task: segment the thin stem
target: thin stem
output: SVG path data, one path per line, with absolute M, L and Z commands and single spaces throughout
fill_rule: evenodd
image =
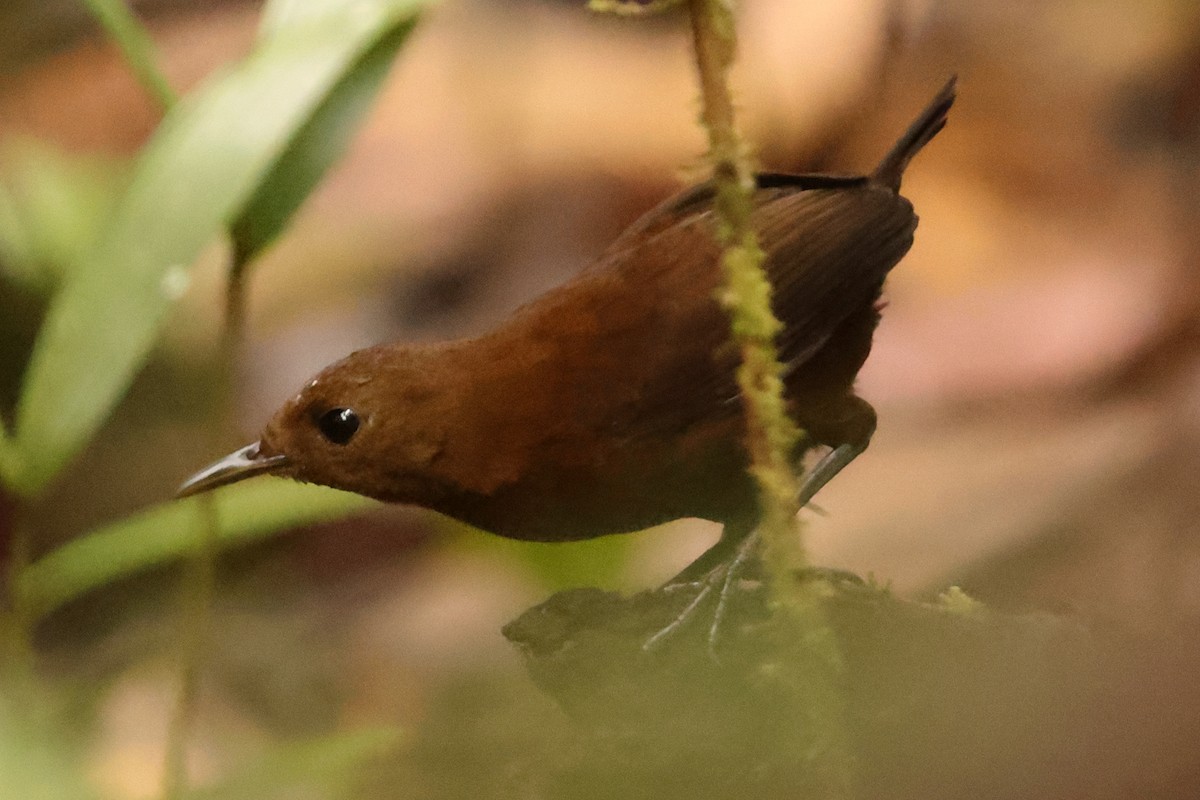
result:
M 207 494 L 196 499 L 200 517 L 198 528 L 198 547 L 196 555 L 190 562 L 183 597 L 184 638 L 181 644 L 179 685 L 167 736 L 162 793 L 163 800 L 178 800 L 188 791 L 187 749 L 198 713 L 204 663 L 213 628 L 212 611 L 216 588 L 216 568 L 219 545 L 219 519 L 215 495 Z
M 841 677 L 841 648 L 827 618 L 813 582 L 797 583 L 796 570 L 806 566 L 797 516 L 799 484 L 790 459 L 800 433 L 788 414 L 775 338 L 783 327 L 771 311 L 771 285 L 762 267 L 765 257 L 751 222 L 755 176 L 737 130 L 728 77 L 736 51 L 736 30 L 730 0 L 688 0 L 702 100 L 701 120 L 708 131 L 713 168 L 724 283 L 718 298 L 730 315 L 733 335 L 742 356 L 737 376 L 745 411 L 750 469 L 758 484 L 760 501 L 760 532 L 773 599 L 791 615 L 804 642 L 802 664 L 795 665 L 802 680 L 792 688 L 808 703 L 809 717 L 805 724 L 813 738 L 814 770 L 820 773 L 823 797 L 852 798 L 855 785 Z
M 217 566 L 220 549 L 220 522 L 215 493 L 197 497 L 200 519 L 198 527 L 199 545 L 190 566 L 183 592 L 182 614 L 185 632 L 180 655 L 180 681 L 167 736 L 161 800 L 178 800 L 188 791 L 187 748 L 198 715 L 204 660 L 212 635 Z M 217 431 L 225 431 L 232 413 L 230 400 L 234 359 L 243 336 L 246 312 L 246 279 L 250 257 L 235 244 L 229 269 L 225 297 L 224 316 L 218 354 L 223 402 Z
M 118 47 L 133 73 L 145 90 L 165 112 L 176 102 L 176 95 L 166 78 L 156 64 L 156 50 L 152 38 L 131 11 L 123 0 L 82 0 L 90 11 Z
M 204 495 L 197 502 L 201 517 L 198 527 L 198 546 L 183 585 L 183 618 L 184 638 L 181 644 L 179 687 L 167 735 L 162 791 L 162 800 L 177 800 L 187 792 L 189 782 L 186 762 L 187 748 L 198 712 L 204 659 L 211 638 L 220 534 L 220 525 L 215 495 Z M 84 0 L 86 5 L 120 49 L 127 63 L 147 93 L 166 111 L 176 102 L 177 97 L 163 73 L 157 68 L 154 42 L 123 0 Z M 231 267 L 219 356 L 223 378 L 222 384 L 227 397 L 234 354 L 241 339 L 244 321 L 244 273 L 247 259 L 239 251 Z M 228 409 L 224 409 L 221 417 L 228 418 Z
M 232 389 L 232 373 L 236 352 L 244 337 L 247 309 L 247 283 L 253 254 L 244 250 L 239 240 L 234 236 L 226 287 L 224 310 L 224 322 L 220 351 L 221 363 L 228 372 L 225 376 L 227 393 Z

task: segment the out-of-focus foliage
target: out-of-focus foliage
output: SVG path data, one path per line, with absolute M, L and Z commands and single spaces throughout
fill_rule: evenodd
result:
M 99 242 L 54 296 L 29 365 L 16 416 L 15 437 L 21 468 L 10 480 L 13 487 L 26 496 L 40 492 L 79 450 L 111 410 L 150 351 L 168 309 L 188 287 L 190 265 L 206 245 L 246 208 L 265 180 L 289 186 L 294 190 L 280 212 L 252 240 L 256 246 L 267 243 L 315 181 L 312 158 L 296 159 L 303 177 L 287 181 L 274 172 L 281 160 L 331 95 L 361 63 L 366 65 L 369 87 L 379 85 L 380 61 L 361 56 L 390 36 L 395 50 L 421 4 L 415 0 L 378 1 L 344 5 L 342 12 L 323 15 L 317 24 L 306 14 L 295 25 L 277 24 L 245 61 L 218 75 L 173 107 L 137 160 L 128 186 Z M 321 114 L 318 128 L 327 129 L 334 117 Z M 310 145 L 297 148 L 307 157 L 313 152 Z M 359 111 L 334 102 L 334 110 Z
M 340 734 L 282 746 L 213 787 L 196 789 L 187 793 L 188 800 L 243 800 L 248 797 L 263 800 L 294 798 L 299 793 L 307 798 L 314 792 L 321 792 L 319 796 L 331 799 L 353 797 L 363 781 L 364 764 L 385 757 L 401 743 L 402 735 L 393 729 L 376 729 Z
M 16 591 L 26 611 L 36 618 L 87 592 L 155 566 L 163 564 L 195 552 L 199 541 L 198 529 L 204 522 L 193 500 L 164 503 L 79 537 L 35 562 L 21 573 Z M 370 508 L 374 502 L 353 494 L 283 481 L 248 482 L 218 490 L 219 540 L 224 547 L 243 546 L 296 526 L 328 520 Z
M 260 39 L 248 57 L 219 71 L 177 102 L 157 64 L 151 38 L 120 0 L 90 0 L 87 4 L 166 114 L 128 171 L 100 159 L 63 154 L 38 141 L 0 141 L 0 277 L 46 300 L 46 312 L 20 387 L 12 430 L 0 420 L 0 529 L 1 561 L 9 565 L 7 602 L 0 613 L 0 769 L 0 797 L 83 800 L 91 796 L 76 756 L 55 742 L 77 742 L 89 722 L 73 719 L 69 729 L 45 721 L 42 709 L 3 703 L 17 676 L 36 681 L 30 661 L 33 624 L 62 604 L 130 575 L 194 553 L 201 547 L 204 520 L 194 501 L 166 503 L 86 533 L 28 564 L 36 531 L 25 521 L 50 484 L 97 433 L 149 356 L 168 312 L 190 285 L 192 263 L 219 235 L 232 232 L 239 270 L 283 232 L 292 216 L 344 149 L 376 94 L 427 0 L 361 0 L 357 2 L 267 3 Z M 190 796 L 212 798 L 296 796 L 344 797 L 356 783 L 362 763 L 395 746 L 395 732 L 376 729 L 286 745 Z M 300 525 L 344 516 L 371 505 L 361 497 L 280 481 L 232 487 L 215 497 L 219 546 L 244 545 Z M 12 534 L 5 491 L 22 499 Z
M 382 35 L 361 53 L 358 61 L 345 71 L 339 82 L 327 91 L 321 103 L 292 135 L 289 143 L 230 228 L 239 257 L 252 258 L 274 241 L 332 163 L 341 155 L 350 136 L 371 104 L 397 53 L 416 21 L 414 15 L 401 15 L 397 24 L 386 27 Z M 333 7 L 316 3 L 298 5 L 290 1 L 269 4 L 263 27 L 264 39 L 284 30 L 308 28 L 314 37 L 326 37 L 331 23 L 335 29 L 346 15 L 343 3 Z
M 1081 707 L 1103 718 L 1097 731 L 1058 723 L 1015 738 L 957 736 L 968 716 L 994 726 L 989 706 L 963 699 L 962 686 L 988 683 L 1002 698 L 998 714 L 1043 713 L 1072 698 L 1064 691 L 1042 706 L 1028 681 L 1002 657 L 977 669 L 880 615 L 880 663 L 898 702 L 876 705 L 855 688 L 861 722 L 899 729 L 897 760 L 863 759 L 863 771 L 888 776 L 899 767 L 930 782 L 916 797 L 961 796 L 1049 775 L 1035 789 L 1061 797 L 1070 773 L 1131 793 L 1104 769 L 1146 779 L 1151 797 L 1195 797 L 1196 552 L 1195 295 L 1194 140 L 1197 76 L 1195 3 L 905 3 L 759 1 L 742 3 L 739 107 L 763 169 L 847 171 L 868 169 L 933 87 L 956 71 L 964 87 L 949 126 L 905 178 L 921 221 L 913 251 L 889 279 L 889 303 L 860 387 L 881 412 L 872 450 L 821 493 L 815 560 L 876 575 L 901 595 L 958 582 L 992 608 L 1044 608 L 1155 633 L 1130 640 L 1132 684 Z M 244 435 L 302 374 L 352 347 L 387 338 L 468 336 L 580 267 L 628 222 L 674 190 L 677 167 L 702 149 L 681 14 L 629 22 L 589 16 L 580 0 L 465 0 L 430 18 L 370 126 L 293 232 L 275 238 L 342 143 L 323 114 L 361 110 L 367 96 L 341 90 L 356 74 L 368 93 L 377 76 L 366 64 L 389 40 L 361 49 L 208 238 L 232 228 L 243 256 L 264 255 L 252 291 L 251 339 L 240 360 L 237 426 Z M 552 545 L 500 541 L 415 511 L 352 515 L 355 499 L 261 479 L 216 495 L 228 554 L 219 562 L 217 598 L 190 760 L 205 797 L 342 796 L 356 773 L 375 784 L 359 798 L 597 796 L 596 749 L 634 796 L 647 791 L 632 765 L 656 759 L 682 780 L 736 761 L 739 749 L 795 741 L 763 735 L 780 705 L 745 706 L 748 736 L 730 740 L 726 715 L 707 727 L 630 702 L 629 733 L 680 722 L 673 746 L 695 760 L 697 731 L 712 731 L 720 756 L 681 771 L 670 747 L 615 748 L 610 725 L 598 745 L 518 668 L 497 630 L 547 586 L 651 587 L 703 549 L 704 527 L 689 524 L 592 542 Z M 85 706 L 48 727 L 0 710 L 0 795 L 81 799 L 155 796 L 181 627 L 167 563 L 193 552 L 200 517 L 192 502 L 156 506 L 185 471 L 245 439 L 207 442 L 222 392 L 214 364 L 215 292 L 204 271 L 174 317 L 169 341 L 83 438 L 83 453 L 29 502 L 10 491 L 21 469 L 9 415 L 44 303 L 97 249 L 128 180 L 128 164 L 93 160 L 100 150 L 135 158 L 157 115 L 93 21 L 85 38 L 83 0 L 13 0 L 0 6 L 0 488 L 0 568 L 15 530 L 32 529 L 34 562 L 22 573 L 18 601 L 41 619 L 34 650 L 56 705 L 81 691 Z M 297 25 L 321 37 L 322 16 L 356 5 L 344 0 L 129 0 L 151 25 L 172 85 L 188 96 L 202 76 Z M 607 691 L 648 689 L 644 653 L 632 652 L 629 672 L 598 681 L 599 663 L 578 646 L 540 653 L 604 710 L 616 707 Z M 943 600 L 947 633 L 976 630 L 975 645 L 1017 652 L 958 595 Z M 406 735 L 380 768 L 375 745 L 311 736 L 399 722 Z M 352 514 L 282 542 L 267 540 L 288 516 Z M 1075 757 L 1092 733 L 1122 744 L 1116 759 Z M 945 783 L 951 771 L 1003 767 L 966 790 Z M 1145 359 L 1118 384 L 1090 382 L 1131 356 Z M 731 683 L 716 662 L 714 684 L 687 712 L 710 706 Z M 929 770 L 927 741 L 945 738 L 949 771 Z M 911 686 L 927 687 L 946 716 L 918 712 Z M 0 696 L 21 696 L 26 685 L 0 671 Z M 340 752 L 348 759 L 323 776 L 319 765 Z M 1067 675 L 1068 689 L 1087 689 L 1086 675 Z M 764 664 L 762 684 L 788 673 Z M 1161 326 L 1163 350 L 1143 347 Z M 704 620 L 688 631 L 703 648 Z M 0 641 L 13 621 L 0 611 Z
M 567 546 L 557 543 L 524 542 L 487 535 L 469 528 L 468 534 L 458 540 L 464 547 L 503 554 L 514 559 L 548 589 L 561 589 L 581 585 L 611 586 L 618 579 L 629 560 L 632 544 L 631 537 L 618 535 L 571 543 Z M 464 528 L 460 523 L 448 520 L 447 527 Z
M 40 294 L 49 293 L 64 281 L 69 270 L 86 258 L 109 222 L 115 200 L 127 179 L 126 166 L 110 159 L 68 155 L 43 142 L 27 139 L 11 139 L 0 143 L 0 269 L 14 282 Z
M 0 692 L 0 797 L 27 800 L 90 800 L 97 796 L 87 788 L 85 780 L 76 762 L 72 758 L 61 734 L 44 725 L 31 721 L 25 713 L 14 713 L 15 702 Z M 36 696 L 26 695 L 21 700 L 27 702 L 35 700 Z
M 144 87 L 162 107 L 167 108 L 174 103 L 175 95 L 166 78 L 156 65 L 156 55 L 152 39 L 136 18 L 124 0 L 83 0 L 90 11 L 113 41 L 120 47 L 130 68 Z

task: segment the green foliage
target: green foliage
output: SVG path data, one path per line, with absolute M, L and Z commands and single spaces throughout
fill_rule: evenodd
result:
M 241 261 L 248 261 L 271 244 L 329 167 L 342 153 L 351 135 L 370 106 L 385 78 L 397 52 L 415 24 L 416 16 L 408 16 L 390 28 L 375 44 L 364 51 L 358 61 L 326 95 L 322 103 L 311 115 L 306 123 L 295 132 L 287 149 L 260 182 L 257 190 L 230 228 Z M 304 5 L 306 14 L 293 23 L 317 26 L 324 18 L 309 19 L 314 9 Z M 272 17 L 264 30 L 273 30 L 287 21 Z M 289 2 L 279 2 L 271 6 L 292 7 Z
M 17 460 L 17 453 L 3 421 L 0 418 L 0 483 L 10 483 L 10 477 L 18 474 L 20 470 Z
M 473 550 L 483 550 L 516 561 L 548 590 L 560 590 L 575 586 L 612 586 L 628 563 L 634 540 L 639 534 L 623 534 L 565 543 L 526 542 L 489 535 L 447 518 L 445 525 L 457 531 L 468 531 L 458 542 L 462 547 Z
M 15 440 L 22 468 L 10 478 L 12 487 L 26 496 L 40 492 L 91 437 L 118 400 L 149 353 L 170 306 L 188 286 L 188 268 L 208 242 L 251 208 L 264 181 L 291 188 L 292 194 L 253 241 L 262 245 L 274 235 L 318 175 L 314 163 L 328 164 L 333 152 L 295 143 L 311 123 L 315 130 L 350 130 L 332 119 L 336 111 L 358 111 L 362 104 L 329 98 L 354 82 L 347 78 L 360 66 L 366 70 L 366 86 L 378 86 L 380 61 L 363 57 L 386 39 L 397 47 L 422 4 L 419 0 L 376 0 L 331 8 L 315 22 L 310 12 L 292 18 L 277 11 L 268 34 L 246 60 L 214 77 L 173 107 L 136 162 L 130 184 L 97 246 L 76 266 L 53 299 L 36 344 L 17 409 Z M 299 178 L 281 175 L 293 161 L 283 156 L 296 152 Z
M 45 143 L 27 139 L 5 141 L 0 151 L 0 268 L 7 278 L 37 294 L 47 294 L 61 284 L 73 266 L 81 262 L 95 245 L 111 217 L 115 197 L 122 191 L 127 179 L 127 166 L 109 159 L 66 154 Z
M 951 586 L 938 596 L 938 605 L 947 611 L 966 616 L 982 612 L 985 608 L 982 603 L 969 595 L 958 586 Z
M 0 694 L 0 797 L 27 800 L 89 800 L 96 796 L 86 788 L 86 783 L 63 744 L 63 738 L 45 726 L 32 722 L 23 714 L 14 711 L 15 702 Z
M 265 800 L 296 797 L 299 791 L 306 797 L 338 798 L 351 796 L 362 781 L 362 771 L 366 763 L 385 757 L 401 744 L 404 736 L 393 728 L 355 731 L 282 746 L 214 787 L 193 790 L 185 794 L 186 800 L 243 800 L 247 798 Z
M 514 553 L 548 589 L 556 590 L 574 586 L 607 586 L 620 576 L 629 559 L 632 540 L 627 536 L 617 535 L 587 541 L 554 544 L 501 540 L 503 546 Z
M 403 744 L 403 733 L 391 728 L 374 728 L 280 744 L 212 786 L 194 789 L 183 794 L 185 800 L 235 800 L 304 797 L 333 799 L 351 797 L 362 782 L 362 772 L 368 764 L 386 757 Z M 67 744 L 69 737 L 62 731 L 14 710 L 14 703 L 0 696 L 0 797 L 27 800 L 90 800 L 98 796 L 90 788 Z
M 190 267 L 202 251 L 226 232 L 232 235 L 239 270 L 281 235 L 295 212 L 345 148 L 428 0 L 273 0 L 266 5 L 256 48 L 247 58 L 218 72 L 180 100 L 157 67 L 154 43 L 122 0 L 83 0 L 149 93 L 165 109 L 165 118 L 128 168 L 88 157 L 67 156 L 42 143 L 0 141 L 0 265 L 6 280 L 48 300 L 47 310 L 19 391 L 13 427 L 0 418 L 0 484 L 31 505 L 105 421 L 152 350 L 170 308 L 188 287 Z M 353 495 L 281 481 L 257 481 L 221 490 L 212 498 L 219 525 L 202 513 L 201 500 L 165 503 L 83 535 L 31 564 L 10 553 L 7 609 L 0 618 L 0 797 L 75 800 L 92 798 L 76 754 L 60 745 L 80 730 L 39 733 L 43 709 L 31 699 L 15 715 L 5 700 L 18 675 L 33 679 L 28 626 L 69 601 L 135 573 L 197 554 L 209 531 L 223 549 L 259 541 L 287 529 L 368 509 L 373 503 Z M 395 731 L 363 731 L 283 746 L 216 786 L 188 793 L 187 797 L 347 797 L 365 763 L 397 745 Z
M 638 2 L 634 0 L 589 0 L 588 5 L 590 10 L 600 13 L 610 13 L 619 16 L 644 16 L 662 13 L 676 9 L 683 4 L 684 0 L 649 0 L 649 2 Z
M 201 540 L 196 531 L 204 522 L 196 499 L 164 503 L 77 538 L 23 570 L 16 588 L 21 607 L 36 618 L 89 591 L 150 568 L 167 563 L 195 552 Z M 225 548 L 253 543 L 299 525 L 334 519 L 371 508 L 374 503 L 356 495 L 280 480 L 263 480 L 231 486 L 217 491 L 220 544 Z
M 124 0 L 84 0 L 86 5 L 111 39 L 119 46 L 129 66 L 148 93 L 164 108 L 168 108 L 175 102 L 175 95 L 166 79 L 156 66 L 156 55 L 153 41 L 131 12 Z

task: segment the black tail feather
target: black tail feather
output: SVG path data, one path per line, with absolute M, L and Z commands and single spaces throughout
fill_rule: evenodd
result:
M 930 103 L 881 161 L 872 174 L 872 179 L 897 191 L 899 190 L 902 176 L 912 158 L 944 127 L 948 113 L 955 100 L 957 76 L 952 76 Z

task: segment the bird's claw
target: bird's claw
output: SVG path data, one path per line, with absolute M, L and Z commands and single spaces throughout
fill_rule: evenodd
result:
M 723 620 L 728 609 L 729 600 L 739 581 L 741 574 L 758 545 L 758 534 L 751 534 L 739 543 L 731 559 L 716 566 L 698 580 L 671 584 L 663 587 L 662 591 L 673 592 L 689 589 L 695 590 L 696 594 L 674 619 L 643 642 L 643 650 L 650 651 L 656 649 L 694 619 L 704 602 L 715 593 L 717 600 L 707 638 L 709 654 L 714 660 L 718 660 L 717 645 Z

